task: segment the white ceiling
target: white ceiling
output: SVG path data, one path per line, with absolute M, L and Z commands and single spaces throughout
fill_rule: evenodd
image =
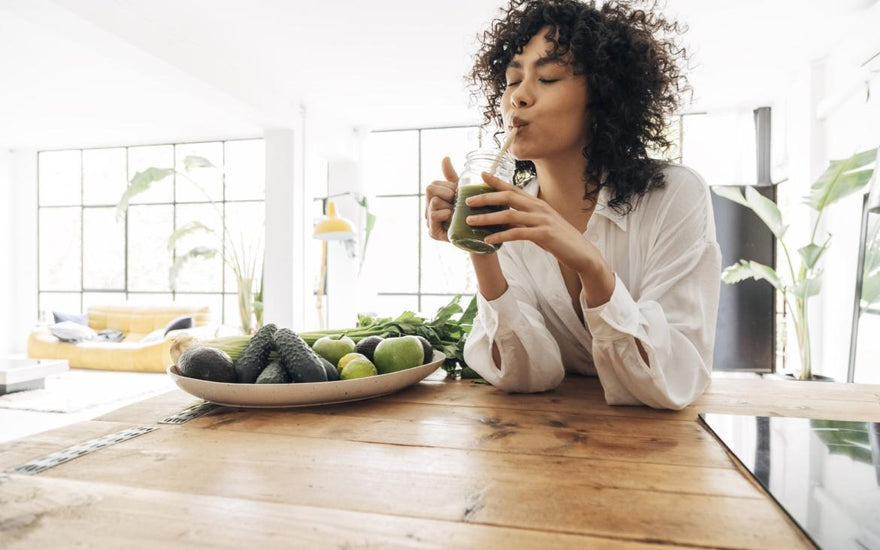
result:
M 501 0 L 323 0 L 2 0 L 0 14 L 0 144 L 12 147 L 50 147 L 159 141 L 169 139 L 259 135 L 263 128 L 291 124 L 300 105 L 336 116 L 347 125 L 380 128 L 452 125 L 479 121 L 463 83 L 478 32 L 496 12 Z M 864 32 L 866 42 L 875 39 L 862 22 L 880 7 L 871 0 L 668 0 L 667 12 L 690 25 L 684 41 L 691 54 L 694 110 L 714 109 L 772 101 L 806 63 L 827 53 L 841 38 Z

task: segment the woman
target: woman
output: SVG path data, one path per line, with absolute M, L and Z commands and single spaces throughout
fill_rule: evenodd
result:
M 465 348 L 466 363 L 496 387 L 512 392 L 539 392 L 557 387 L 567 371 L 598 375 L 608 404 L 643 404 L 658 408 L 682 409 L 702 393 L 709 384 L 720 283 L 720 252 L 716 240 L 710 197 L 704 181 L 691 169 L 650 159 L 647 150 L 667 150 L 666 123 L 686 82 L 677 68 L 685 52 L 660 35 L 680 29 L 652 12 L 638 10 L 623 2 L 595 6 L 572 0 L 514 0 L 484 34 L 471 80 L 489 99 L 483 113 L 487 122 L 516 133 L 511 151 L 517 160 L 516 186 L 484 173 L 483 178 L 496 191 L 468 199 L 470 206 L 507 205 L 507 210 L 468 218 L 469 225 L 510 224 L 510 229 L 491 234 L 486 242 L 503 244 L 497 254 L 471 256 L 478 283 L 479 312 Z M 445 181 L 433 182 L 427 189 L 426 217 L 432 238 L 445 241 L 458 177 L 447 157 L 442 166 Z

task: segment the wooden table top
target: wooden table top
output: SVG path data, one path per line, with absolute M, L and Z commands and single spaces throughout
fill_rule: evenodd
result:
M 776 504 L 738 468 L 719 442 L 696 421 L 700 411 L 880 421 L 880 386 L 749 379 L 714 379 L 708 392 L 683 412 L 606 406 L 598 379 L 570 376 L 558 390 L 541 394 L 509 395 L 483 384 L 443 379 L 438 375 L 393 395 L 355 403 L 296 409 L 240 409 L 221 407 L 179 426 L 157 422 L 201 400 L 176 390 L 89 421 L 0 445 L 0 502 L 0 549 L 98 548 L 410 548 L 551 549 L 574 548 L 645 549 L 656 548 L 810 548 L 810 544 Z M 135 426 L 152 426 L 155 431 L 96 451 L 34 475 L 10 473 L 11 468 L 75 444 Z

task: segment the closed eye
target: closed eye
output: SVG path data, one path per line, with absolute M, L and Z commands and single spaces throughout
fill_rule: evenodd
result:
M 510 82 L 506 83 L 506 87 L 512 87 L 517 85 L 521 82 L 520 81 L 516 81 L 514 82 Z

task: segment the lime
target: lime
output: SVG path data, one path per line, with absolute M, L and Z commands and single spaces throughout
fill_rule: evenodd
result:
M 422 365 L 424 361 L 424 350 L 421 341 L 415 336 L 407 335 L 407 336 L 387 338 L 377 345 L 374 355 L 374 361 L 379 373 L 383 374 L 403 370 Z
M 338 362 L 336 366 L 339 371 L 340 371 L 345 367 L 347 363 L 353 360 L 358 358 L 370 360 L 366 356 L 360 353 L 354 353 L 349 353 L 341 357 Z
M 347 380 L 372 376 L 378 375 L 378 372 L 376 366 L 366 358 L 355 358 L 350 360 L 341 371 L 340 376 L 341 380 Z

